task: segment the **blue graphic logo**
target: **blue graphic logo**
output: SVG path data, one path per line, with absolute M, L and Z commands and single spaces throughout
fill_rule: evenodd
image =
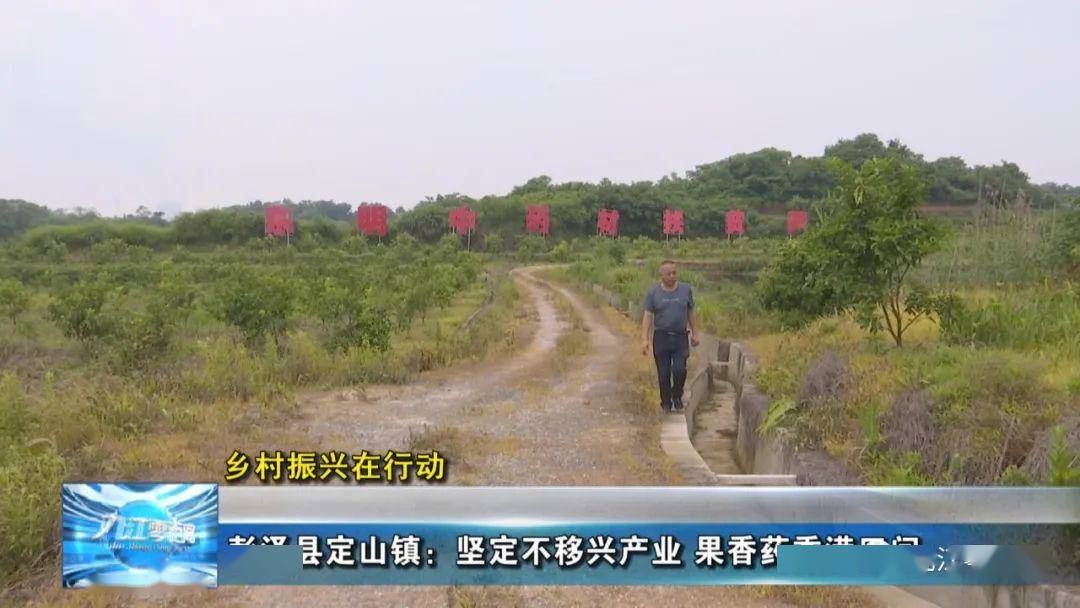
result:
M 217 544 L 218 490 L 215 484 L 64 484 L 62 491 L 63 547 L 63 587 L 87 587 L 93 585 L 142 587 L 156 584 L 217 586 Z

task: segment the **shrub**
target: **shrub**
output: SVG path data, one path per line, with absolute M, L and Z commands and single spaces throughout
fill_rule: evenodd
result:
M 486 235 L 484 238 L 484 249 L 489 253 L 497 254 L 502 252 L 504 247 L 504 242 L 503 237 L 498 233 Z
M 551 252 L 551 257 L 553 261 L 560 263 L 566 263 L 570 261 L 572 254 L 571 246 L 565 241 L 556 245 Z
M 111 237 L 102 242 L 91 245 L 88 252 L 91 260 L 99 264 L 111 263 L 121 260 L 146 261 L 150 258 L 152 251 L 148 248 L 143 246 L 130 244 L 117 237 Z
M 91 280 L 80 280 L 74 287 L 54 298 L 48 309 L 49 316 L 60 328 L 65 335 L 79 341 L 85 346 L 90 346 L 93 341 L 101 339 L 110 334 L 114 329 L 115 319 L 106 313 L 105 306 L 114 295 L 116 287 L 104 277 L 98 277 Z
M 530 261 L 534 260 L 547 251 L 549 245 L 547 241 L 544 237 L 534 234 L 529 234 L 518 238 L 516 245 L 516 254 L 518 259 L 522 261 Z
M 173 339 L 177 320 L 177 312 L 160 295 L 152 295 L 143 310 L 127 313 L 121 313 L 121 319 L 114 324 L 115 332 L 106 338 L 114 359 L 113 364 L 122 369 L 141 367 L 157 359 L 165 353 Z
M 164 246 L 170 239 L 169 229 L 137 223 L 112 220 L 98 220 L 69 226 L 44 226 L 30 230 L 25 235 L 23 241 L 26 246 L 37 252 L 46 253 L 57 244 L 63 245 L 65 250 L 83 250 L 110 240 L 129 245 L 152 249 Z
M 1080 199 L 1078 199 L 1072 209 L 1068 210 L 1051 232 L 1050 244 L 1051 262 L 1058 268 L 1072 274 L 1080 274 Z
M 256 344 L 262 336 L 270 336 L 277 344 L 284 335 L 294 306 L 294 291 L 291 279 L 278 271 L 258 270 L 249 267 L 234 270 L 232 277 L 217 286 L 217 299 L 215 312 L 218 318 L 238 328 L 248 346 Z
M 30 300 L 30 296 L 29 292 L 23 284 L 17 279 L 0 279 L 0 315 L 4 316 L 10 319 L 11 323 L 15 324 L 17 317 L 29 308 Z
M 173 239 L 176 243 L 184 245 L 211 244 L 242 244 L 253 238 L 261 238 L 264 234 L 264 219 L 261 214 L 250 212 L 241 212 L 215 209 L 202 211 L 182 213 L 174 219 L 170 227 Z
M 389 348 L 393 325 L 392 314 L 387 308 L 370 296 L 372 289 L 354 285 L 351 290 L 332 278 L 328 277 L 312 284 L 308 291 L 307 307 L 321 322 L 330 335 L 329 347 L 346 352 L 350 347 L 367 347 L 383 352 Z

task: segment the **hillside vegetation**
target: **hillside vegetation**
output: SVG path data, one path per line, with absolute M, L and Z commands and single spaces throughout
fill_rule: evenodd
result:
M 687 237 L 710 237 L 723 235 L 725 210 L 736 208 L 747 210 L 748 231 L 755 236 L 784 235 L 784 210 L 815 208 L 837 184 L 828 166 L 829 159 L 841 160 L 857 169 L 873 158 L 890 158 L 912 167 L 927 187 L 924 201 L 941 214 L 966 216 L 969 206 L 1051 208 L 1080 194 L 1077 187 L 1052 183 L 1035 185 L 1017 164 L 1006 161 L 990 166 L 971 166 L 957 156 L 928 160 L 896 139 L 884 143 L 877 135 L 867 133 L 826 146 L 821 156 L 800 156 L 774 147 L 735 155 L 653 180 L 621 184 L 604 179 L 596 183 L 576 182 L 556 183 L 546 175 L 534 177 L 505 194 L 476 197 L 450 192 L 426 198 L 409 210 L 397 205 L 390 219 L 390 238 L 402 231 L 431 244 L 447 232 L 447 211 L 461 204 L 468 204 L 478 212 L 477 247 L 494 236 L 499 248 L 514 248 L 522 235 L 524 208 L 530 204 L 550 205 L 552 237 L 559 240 L 595 234 L 597 210 L 605 207 L 620 210 L 620 233 L 629 236 L 658 236 L 661 211 L 666 207 L 683 209 L 687 219 Z M 0 241 L 9 240 L 35 228 L 103 220 L 81 228 L 36 230 L 30 240 L 40 249 L 51 247 L 81 248 L 113 238 L 148 247 L 239 244 L 262 237 L 261 211 L 267 202 L 255 201 L 203 212 L 183 213 L 167 223 L 161 213 L 142 208 L 130 215 L 108 221 L 83 208 L 72 213 L 58 212 L 21 200 L 0 200 Z M 299 241 L 337 242 L 355 233 L 355 205 L 336 201 L 283 199 L 299 222 Z M 151 229 L 168 225 L 168 230 Z

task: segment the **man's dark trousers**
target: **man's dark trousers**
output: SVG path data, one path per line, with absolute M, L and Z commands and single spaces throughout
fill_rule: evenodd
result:
M 688 332 L 667 332 L 658 330 L 653 333 L 653 351 L 658 373 L 659 385 L 662 407 L 671 409 L 673 397 L 681 400 L 687 372 L 687 361 L 690 354 Z

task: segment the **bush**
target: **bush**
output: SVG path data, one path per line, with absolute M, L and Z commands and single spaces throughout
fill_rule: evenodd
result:
M 116 288 L 111 282 L 101 276 L 90 280 L 80 280 L 74 287 L 54 298 L 48 309 L 49 316 L 60 328 L 67 337 L 77 340 L 88 347 L 96 340 L 102 339 L 114 331 L 115 318 L 109 316 L 104 307 L 114 295 Z
M 104 241 L 91 245 L 88 252 L 91 260 L 99 264 L 105 264 L 123 260 L 146 262 L 151 257 L 151 250 L 143 246 L 130 244 L 119 238 L 111 237 Z
M 484 238 L 484 248 L 486 252 L 494 254 L 502 253 L 504 246 L 504 242 L 503 237 L 499 234 L 495 233 L 495 234 L 486 235 Z
M 152 249 L 163 247 L 171 240 L 170 231 L 165 228 L 132 222 L 99 220 L 75 225 L 63 226 L 47 226 L 33 229 L 24 234 L 23 243 L 32 250 L 41 253 L 46 253 L 55 248 L 57 244 L 64 246 L 65 250 L 83 250 L 110 240 L 133 246 Z
M 606 238 L 607 237 L 596 237 L 596 251 L 602 256 L 606 258 L 616 265 L 621 265 L 626 262 L 627 254 L 627 245 L 623 240 Z
M 30 298 L 29 292 L 23 284 L 17 279 L 0 279 L 0 315 L 9 318 L 12 324 L 15 324 L 17 317 L 29 308 Z
M 350 347 L 367 347 L 382 352 L 389 348 L 394 319 L 387 308 L 369 296 L 373 289 L 355 284 L 348 288 L 330 276 L 312 284 L 308 290 L 307 308 L 323 325 L 330 335 L 329 347 L 346 352 Z
M 551 252 L 551 257 L 553 261 L 560 263 L 565 263 L 569 262 L 572 256 L 572 251 L 570 245 L 564 241 L 556 245 Z
M 547 251 L 549 244 L 544 237 L 534 234 L 529 234 L 521 237 L 517 240 L 516 247 L 516 254 L 518 259 L 526 262 L 534 260 Z
M 298 240 L 302 242 L 308 242 L 318 245 L 328 245 L 340 243 L 350 232 L 350 226 L 343 222 L 339 222 L 323 218 L 317 218 L 310 220 L 300 220 L 296 222 L 296 235 Z
M 1080 198 L 1074 207 L 1065 214 L 1051 232 L 1050 245 L 1051 254 L 1050 258 L 1055 267 L 1073 275 L 1080 275 Z
M 121 313 L 121 318 L 114 324 L 115 332 L 106 339 L 114 359 L 112 363 L 119 369 L 129 369 L 143 366 L 157 359 L 166 352 L 174 337 L 177 320 L 177 313 L 162 296 L 154 294 L 143 310 L 127 313 Z
M 261 238 L 264 234 L 264 217 L 258 213 L 215 210 L 182 213 L 174 219 L 170 227 L 173 240 L 180 245 L 217 244 L 231 244 L 238 245 L 246 242 L 253 238 Z
M 256 344 L 262 336 L 269 335 L 277 344 L 285 334 L 288 321 L 294 305 L 294 292 L 291 278 L 279 272 L 246 267 L 234 269 L 231 278 L 218 284 L 215 312 L 218 318 L 238 328 L 248 346 Z
M 175 328 L 193 298 L 193 287 L 183 276 L 171 275 L 162 280 L 157 287 L 146 290 L 131 291 L 113 283 L 110 277 L 101 276 L 91 280 L 82 280 L 72 289 L 54 298 L 49 307 L 49 316 L 61 329 L 66 336 L 78 340 L 87 349 L 100 351 L 104 348 L 111 364 L 120 369 L 129 369 L 143 366 L 156 359 L 168 349 L 175 332 Z

